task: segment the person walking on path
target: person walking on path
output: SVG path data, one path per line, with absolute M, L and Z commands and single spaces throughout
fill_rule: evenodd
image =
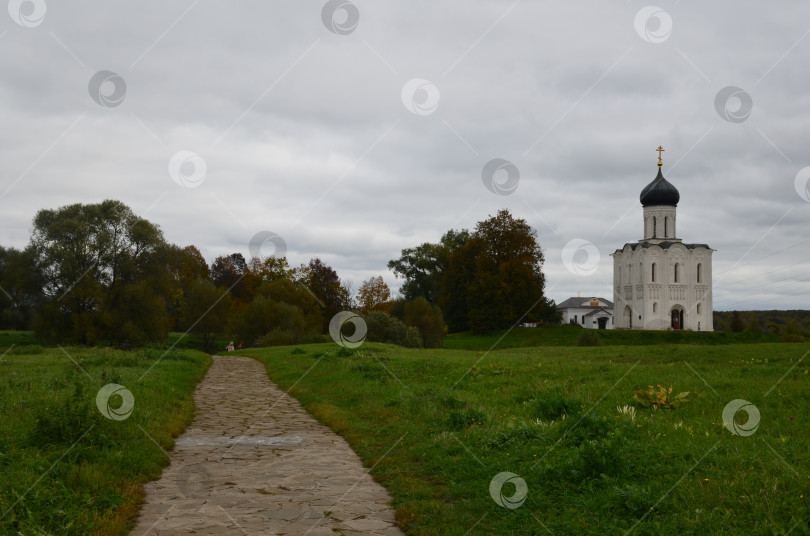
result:
M 226 351 L 230 352 L 234 351 L 234 345 L 233 341 L 230 341 L 226 347 Z

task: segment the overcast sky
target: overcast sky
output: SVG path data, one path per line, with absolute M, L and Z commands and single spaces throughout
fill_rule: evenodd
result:
M 356 288 L 368 277 L 381 274 L 394 289 L 402 283 L 385 267 L 402 249 L 437 240 L 449 228 L 469 228 L 504 207 L 533 225 L 545 254 L 548 296 L 559 302 L 578 293 L 612 298 L 612 251 L 642 237 L 641 189 L 656 176 L 657 145 L 664 145 L 664 175 L 679 189 L 678 236 L 688 242 L 708 243 L 714 250 L 714 309 L 808 308 L 810 289 L 810 167 L 810 3 L 660 2 L 654 7 L 642 2 L 483 2 L 256 1 L 70 2 L 12 0 L 0 20 L 0 245 L 25 247 L 37 209 L 118 198 L 163 229 L 166 239 L 181 246 L 196 244 L 208 261 L 238 250 L 247 256 L 253 235 L 266 230 L 282 236 L 292 266 L 320 257 Z M 487 189 L 481 173 L 494 158 L 501 167 Z M 577 251 L 572 262 L 562 262 L 565 248 Z

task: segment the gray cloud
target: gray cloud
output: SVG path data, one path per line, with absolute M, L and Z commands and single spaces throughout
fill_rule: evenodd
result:
M 449 3 L 419 2 L 397 5 L 356 2 L 361 17 L 355 31 L 346 35 L 331 33 L 321 22 L 321 2 L 221 4 L 204 0 L 165 4 L 47 3 L 46 17 L 38 27 L 22 28 L 8 17 L 0 22 L 0 117 L 5 128 L 0 133 L 0 204 L 3 216 L 1 244 L 23 247 L 37 209 L 117 197 L 160 226 L 172 243 L 197 245 L 208 259 L 237 250 L 247 254 L 250 237 L 268 229 L 284 237 L 293 266 L 319 255 L 355 286 L 376 273 L 398 286 L 385 264 L 403 248 L 438 239 L 449 227 L 468 228 L 504 207 L 536 227 L 544 251 L 550 295 L 559 301 L 578 292 L 611 297 L 612 251 L 641 236 L 640 190 L 656 175 L 656 145 L 664 144 L 664 175 L 681 190 L 678 229 L 683 239 L 715 247 L 715 308 L 802 308 L 809 290 L 807 244 L 810 207 L 794 190 L 796 173 L 809 164 L 805 143 L 810 125 L 807 62 L 810 38 L 804 39 L 810 7 L 787 2 L 742 8 L 728 0 L 707 5 L 663 4 L 673 21 L 672 35 L 659 45 L 639 38 L 632 22 L 644 3 L 544 3 L 488 1 L 460 8 Z M 588 277 L 573 276 L 562 266 L 562 246 L 575 237 L 593 242 L 602 254 L 598 270 Z M 512 196 L 495 196 L 481 182 L 481 167 L 494 157 L 509 160 L 520 170 L 521 181 Z M 168 162 L 177 151 L 193 151 L 206 160 L 208 173 L 199 188 L 183 189 L 169 177 Z M 128 86 L 123 103 L 111 109 L 97 105 L 88 94 L 88 81 L 101 69 L 120 74 Z M 401 89 L 412 78 L 428 79 L 441 93 L 436 111 L 423 117 L 410 113 L 401 102 Z M 715 94 L 732 84 L 750 93 L 754 107 L 744 123 L 725 122 L 715 110 Z

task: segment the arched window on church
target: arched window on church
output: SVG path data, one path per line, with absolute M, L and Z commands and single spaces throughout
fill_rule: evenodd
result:
M 653 313 L 657 313 L 658 312 L 657 307 L 657 302 L 654 302 L 653 305 L 652 311 Z
M 651 270 L 651 278 L 652 282 L 655 282 L 656 280 L 656 263 L 652 263 Z
M 701 283 L 702 275 L 702 264 L 698 262 L 696 272 L 697 283 Z
M 653 217 L 653 232 L 652 234 L 654 239 L 656 237 L 657 231 L 657 221 L 656 217 Z
M 668 237 L 668 217 L 665 217 L 664 222 L 664 236 L 665 238 Z
M 698 303 L 696 307 L 696 311 L 698 315 L 702 313 L 702 308 L 700 303 Z
M 679 265 L 679 263 L 675 263 L 674 268 L 674 282 L 676 283 L 680 282 Z

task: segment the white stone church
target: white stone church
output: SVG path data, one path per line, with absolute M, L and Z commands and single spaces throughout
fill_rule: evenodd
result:
M 614 253 L 614 327 L 619 329 L 678 330 L 713 331 L 712 282 L 712 254 L 714 250 L 705 244 L 689 244 L 676 236 L 676 210 L 680 197 L 678 190 L 662 176 L 661 146 L 659 148 L 658 176 L 641 191 L 640 200 L 643 207 L 644 237 L 641 241 L 626 244 Z

